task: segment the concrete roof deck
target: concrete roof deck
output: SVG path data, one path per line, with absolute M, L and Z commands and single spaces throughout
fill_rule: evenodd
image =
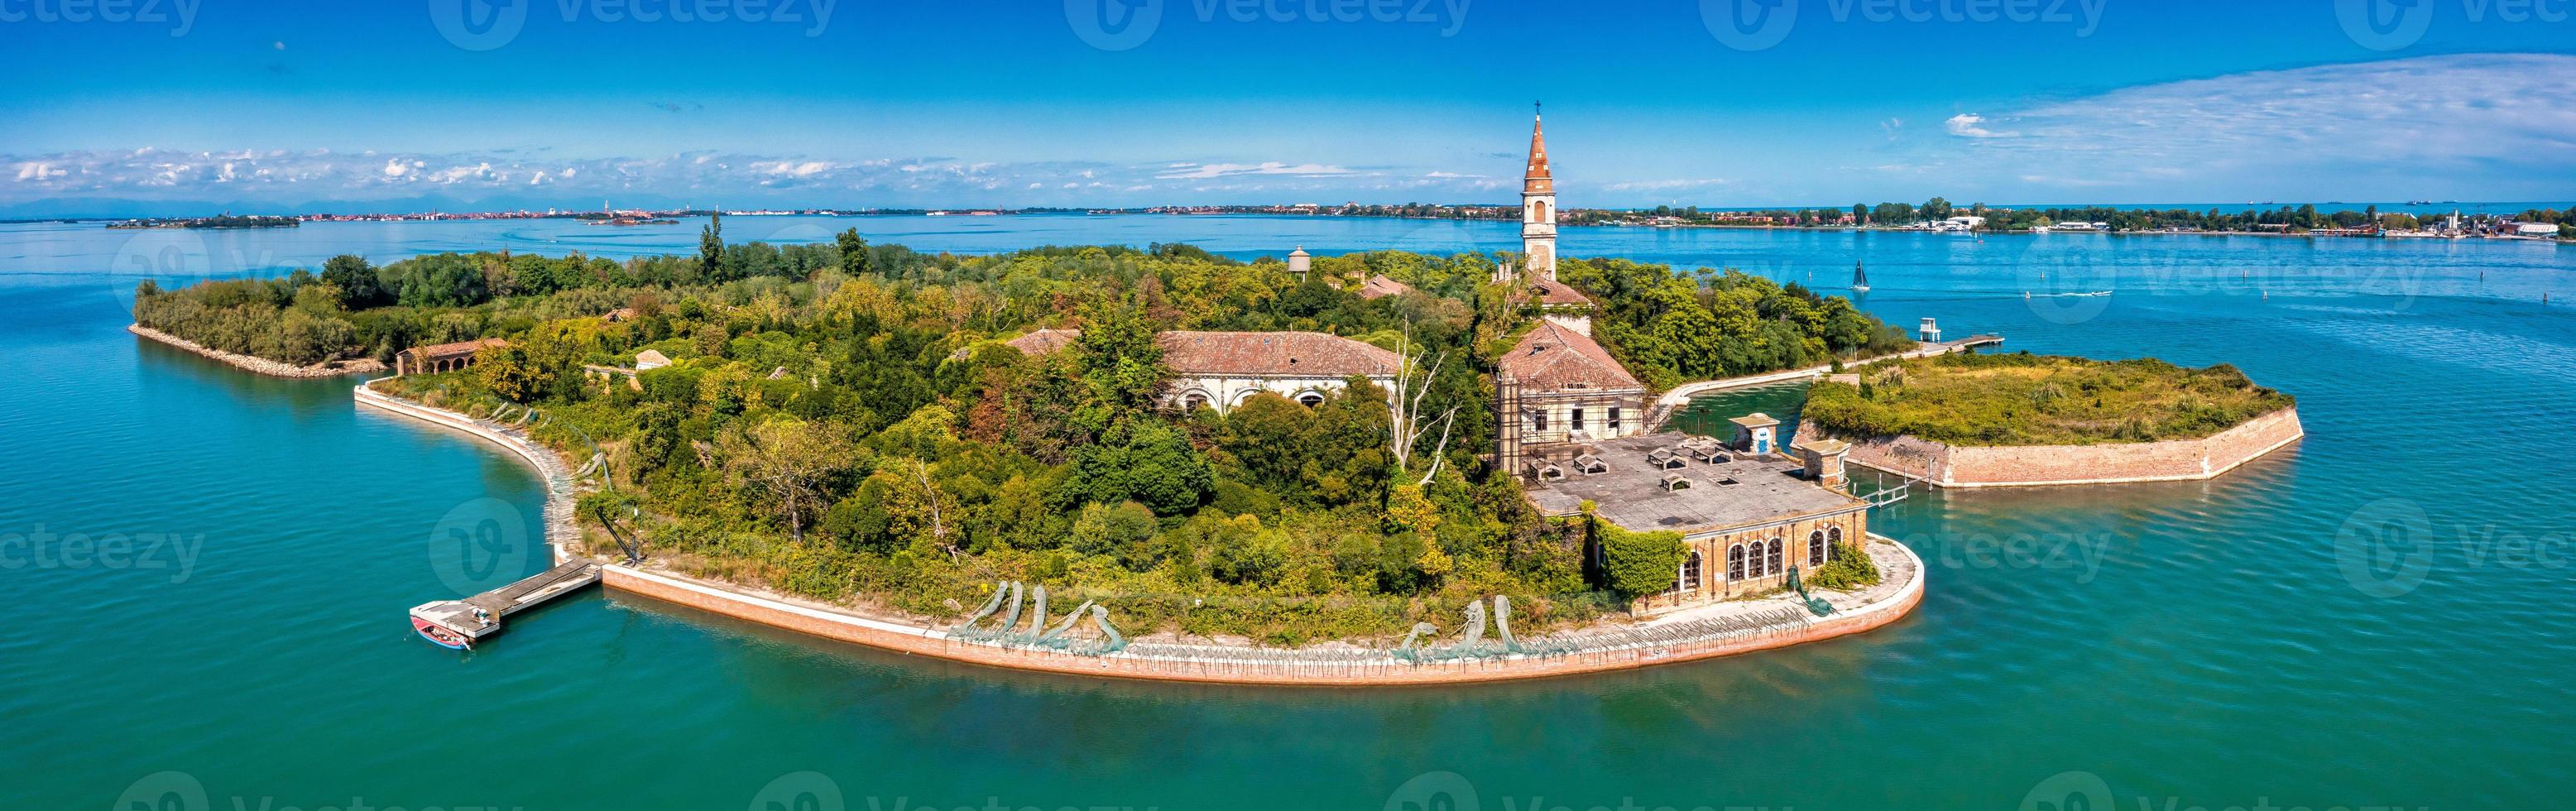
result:
M 1785 456 L 1756 457 L 1731 451 L 1721 453 L 1724 462 L 1712 463 L 1690 458 L 1687 466 L 1665 470 L 1646 460 L 1658 448 L 1677 447 L 1691 435 L 1672 432 L 1597 441 L 1589 444 L 1608 467 L 1603 473 L 1586 474 L 1567 467 L 1565 479 L 1528 485 L 1526 494 L 1542 513 L 1552 516 L 1579 514 L 1581 501 L 1593 500 L 1598 516 L 1630 531 L 1679 531 L 1687 535 L 1788 518 L 1866 507 L 1866 501 L 1823 488 L 1796 475 L 1802 464 Z M 1693 486 L 1682 490 L 1665 490 L 1664 477 L 1675 473 L 1689 477 Z

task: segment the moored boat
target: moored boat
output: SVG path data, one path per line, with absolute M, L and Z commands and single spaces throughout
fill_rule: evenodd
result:
M 415 616 L 411 618 L 417 634 L 433 643 L 454 650 L 465 650 L 470 648 L 471 639 L 421 617 Z

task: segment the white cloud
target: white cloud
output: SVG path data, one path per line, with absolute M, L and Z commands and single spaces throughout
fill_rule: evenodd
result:
M 1970 113 L 1956 115 L 1944 121 L 1947 131 L 1953 135 L 1974 138 L 1990 138 L 2013 137 L 2015 133 L 1993 131 L 1985 128 L 1985 119 L 1980 115 Z
M 1179 163 L 1168 166 L 1166 172 L 1156 175 L 1161 179 L 1206 179 L 1258 175 L 1280 175 L 1304 177 L 1318 177 L 1352 175 L 1355 171 L 1342 167 L 1310 163 L 1292 166 L 1281 162 L 1272 161 L 1255 164 L 1227 163 L 1211 164 Z
M 2467 54 L 2254 72 L 2122 89 L 2084 98 L 2036 104 L 1990 115 L 1963 114 L 1948 121 L 1950 133 L 1971 139 L 1965 157 L 1994 175 L 2036 184 L 2077 187 L 2105 184 L 2143 189 L 2193 189 L 2214 199 L 2365 199 L 2376 195 L 2514 199 L 2568 185 L 2576 149 L 2576 54 Z

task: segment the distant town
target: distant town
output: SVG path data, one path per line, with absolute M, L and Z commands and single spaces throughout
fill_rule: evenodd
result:
M 1955 205 L 1937 196 L 1921 205 L 1903 203 L 1855 204 L 1847 208 L 1730 209 L 1662 206 L 1630 209 L 1572 208 L 1557 213 L 1558 223 L 1569 226 L 1672 228 L 1854 229 L 1973 233 L 2246 234 L 2321 237 L 2576 240 L 2576 206 L 2560 209 L 2534 208 L 2517 214 L 2448 212 L 2431 215 L 2380 211 L 2376 205 L 2327 211 L 2313 204 L 2264 208 L 2258 203 L 2204 210 L 2115 206 L 2066 207 Z M 1511 204 L 1349 204 L 1159 206 L 1127 208 L 809 208 L 728 210 L 696 207 L 665 209 L 603 207 L 585 212 L 559 209 L 471 212 L 349 213 L 132 219 L 107 222 L 109 228 L 243 228 L 291 226 L 306 222 L 381 222 L 479 220 L 572 219 L 603 226 L 666 225 L 688 217 L 838 216 L 1178 215 L 1261 215 L 1517 221 L 1521 210 Z M 2429 201 L 2411 201 L 2409 207 L 2440 206 Z

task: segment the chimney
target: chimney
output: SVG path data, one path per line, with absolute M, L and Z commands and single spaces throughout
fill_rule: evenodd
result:
M 1850 446 L 1844 441 L 1827 439 L 1804 443 L 1796 446 L 1804 461 L 1804 472 L 1810 480 L 1829 490 L 1842 491 L 1846 490 L 1847 478 L 1845 468 L 1845 458 Z

